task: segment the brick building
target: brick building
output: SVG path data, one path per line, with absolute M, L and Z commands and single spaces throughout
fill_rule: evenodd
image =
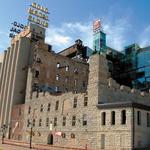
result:
M 26 99 L 25 109 L 24 128 L 24 140 L 28 141 L 29 139 L 30 124 L 34 123 L 33 124 L 33 133 L 34 131 L 33 141 L 38 143 L 42 143 L 49 144 L 57 146 L 65 146 L 82 148 L 87 147 L 94 150 L 101 149 L 126 149 L 143 148 L 149 146 L 149 138 L 150 132 L 149 123 L 150 119 L 149 94 L 145 95 L 134 89 L 131 89 L 125 86 L 121 86 L 112 79 L 108 70 L 107 60 L 104 56 L 97 54 L 90 57 L 89 66 L 88 82 L 87 87 L 87 91 L 82 93 L 75 93 L 69 92 L 58 95 L 53 95 L 48 92 L 39 92 L 38 97 L 36 92 L 32 92 L 32 98 L 28 97 Z M 33 113 L 35 109 L 36 114 L 33 119 Z M 58 67 L 55 65 L 56 69 Z
M 31 126 L 33 131 L 32 135 L 33 143 L 49 144 L 49 145 L 69 147 L 84 148 L 86 147 L 93 150 L 104 149 L 124 149 L 149 148 L 150 129 L 150 96 L 148 92 L 147 93 L 121 84 L 126 82 L 125 78 L 114 80 L 114 71 L 112 68 L 118 67 L 116 61 L 116 57 L 111 58 L 107 55 L 101 52 L 94 51 L 92 55 L 89 58 L 89 48 L 83 45 L 81 40 L 77 40 L 72 46 L 58 53 L 54 52 L 51 45 L 45 44 L 45 30 L 37 25 L 31 25 L 12 40 L 12 51 L 10 51 L 10 47 L 7 52 L 5 52 L 3 64 L 4 72 L 2 72 L 0 81 L 5 87 L 0 89 L 1 95 L 0 99 L 1 107 L 0 112 L 1 118 L 1 124 L 7 124 L 11 126 L 6 130 L 8 135 L 10 127 L 11 129 L 11 138 L 29 142 L 30 138 Z M 114 52 L 111 48 L 107 47 L 107 50 L 112 50 L 114 57 Z M 106 47 L 104 38 L 103 43 L 103 47 Z M 11 62 L 15 65 L 10 66 Z M 8 75 L 9 79 L 5 80 Z

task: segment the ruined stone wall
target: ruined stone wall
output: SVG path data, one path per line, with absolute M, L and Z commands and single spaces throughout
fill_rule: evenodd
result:
M 53 135 L 53 143 L 54 145 L 74 147 L 78 147 L 82 148 L 87 147 L 95 150 L 102 149 L 104 145 L 106 149 L 112 149 L 119 150 L 124 148 L 127 149 L 132 149 L 133 137 L 132 138 L 133 126 L 133 109 L 131 108 L 118 108 L 98 109 L 96 105 L 102 103 L 121 102 L 134 101 L 142 103 L 148 104 L 149 99 L 148 94 L 146 95 L 137 91 L 132 89 L 132 90 L 127 87 L 118 85 L 114 80 L 110 78 L 110 75 L 108 71 L 107 62 L 104 56 L 97 54 L 90 58 L 89 69 L 89 77 L 87 90 L 85 93 L 81 93 L 75 94 L 71 92 L 66 93 L 58 95 L 52 95 L 48 93 L 39 93 L 38 98 L 36 92 L 32 93 L 32 97 L 26 97 L 24 127 L 24 140 L 29 142 L 30 127 L 27 127 L 27 123 L 28 119 L 32 124 L 33 119 L 35 119 L 35 125 L 33 128 L 34 135 L 33 138 L 33 142 L 47 144 L 49 135 Z M 145 146 L 146 140 L 142 137 L 146 134 L 146 138 L 149 134 L 145 128 L 145 126 L 135 129 L 136 135 L 136 139 L 140 136 L 143 138 L 141 143 Z M 126 116 L 127 120 L 125 125 L 121 125 L 121 111 L 126 109 Z M 110 120 L 112 111 L 116 111 L 116 121 L 115 125 L 111 125 Z M 107 115 L 106 120 L 106 125 L 102 127 L 101 120 L 101 116 L 102 112 L 106 112 Z M 72 118 L 75 114 L 76 118 L 76 125 L 72 127 Z M 83 119 L 86 114 L 87 125 L 83 125 Z M 84 106 L 85 97 L 88 97 L 88 105 Z M 63 121 L 63 117 L 66 117 L 66 125 L 64 126 L 62 125 Z M 77 99 L 77 104 L 76 108 L 73 107 L 74 103 L 74 99 Z M 57 126 L 54 126 L 54 118 L 57 117 Z M 30 70 L 29 71 L 29 75 L 31 75 L 28 80 L 29 84 L 32 77 Z M 56 135 L 59 131 L 66 137 Z M 56 102 L 59 101 L 58 111 L 56 109 Z M 47 127 L 46 123 L 46 119 L 49 118 Z M 42 119 L 40 127 L 39 125 L 39 120 Z M 48 112 L 48 106 L 50 103 L 50 109 Z M 29 107 L 31 107 L 31 111 L 29 115 Z M 102 142 L 105 138 L 105 144 Z M 43 110 L 40 112 L 42 106 Z M 143 118 L 145 122 L 147 120 Z M 73 138 L 72 136 L 76 136 Z
M 88 64 L 86 63 L 79 62 L 71 59 L 64 56 L 59 55 L 45 50 L 40 49 L 38 50 L 37 59 L 40 59 L 40 62 L 36 62 L 32 67 L 33 79 L 33 83 L 36 83 L 40 85 L 45 85 L 55 92 L 56 88 L 57 87 L 58 87 L 58 91 L 62 92 L 61 93 L 73 91 L 74 92 L 84 92 L 87 90 L 88 78 Z M 36 71 L 39 71 L 39 76 L 37 77 L 35 77 Z M 59 67 L 57 66 L 58 64 L 59 62 Z

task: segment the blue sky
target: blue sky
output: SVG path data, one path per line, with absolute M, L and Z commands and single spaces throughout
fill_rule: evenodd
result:
M 55 51 L 59 51 L 74 43 L 77 38 L 83 39 L 84 44 L 92 48 L 92 21 L 97 18 L 100 18 L 102 21 L 103 28 L 107 35 L 107 45 L 120 50 L 126 45 L 134 43 L 138 43 L 142 47 L 150 45 L 150 18 L 149 14 L 150 6 L 150 0 L 33 0 L 35 1 L 27 0 L 5 0 L 1 1 L 0 10 L 0 53 L 4 50 L 9 46 L 10 40 L 8 37 L 10 27 L 12 22 L 15 21 L 26 24 L 27 22 L 27 10 L 29 6 L 32 2 L 36 2 L 44 6 L 48 7 L 50 13 L 49 18 L 49 28 L 47 29 L 46 40 L 47 43 L 52 44 Z

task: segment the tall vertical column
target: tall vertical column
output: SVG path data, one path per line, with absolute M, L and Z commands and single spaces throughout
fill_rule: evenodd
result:
M 5 78 L 4 74 L 5 74 L 4 70 L 6 67 L 6 61 L 7 51 L 4 51 L 4 57 L 1 70 L 0 79 L 0 126 L 1 124 L 1 115 L 2 111 L 1 113 L 2 109 L 2 89 L 4 85 L 3 80 L 4 82 L 4 76 Z
M 1 88 L 2 84 L 2 82 L 4 75 L 3 77 L 4 72 L 4 68 L 6 61 L 6 53 L 8 52 L 4 51 L 4 55 L 2 64 L 0 74 L 0 92 L 1 94 L 1 90 L 2 86 Z
M 8 65 L 8 75 L 5 77 L 7 77 L 6 88 L 7 89 L 5 93 L 4 98 L 6 102 L 5 108 L 4 112 L 5 111 L 4 115 L 5 115 L 4 119 L 4 123 L 7 124 L 9 123 L 6 121 L 8 116 L 7 115 L 7 111 L 9 111 L 8 107 L 9 109 L 10 99 L 8 98 L 10 94 L 11 81 L 11 77 L 13 76 L 12 72 L 12 68 L 15 66 L 13 66 L 14 58 L 13 58 L 15 53 L 14 48 L 14 44 L 12 44 L 10 51 L 10 55 Z
M 17 41 L 13 47 L 14 47 L 12 51 L 12 62 L 10 70 L 10 76 L 9 80 L 8 89 L 7 88 L 8 92 L 6 97 L 7 107 L 6 105 L 7 109 L 5 109 L 4 118 L 6 120 L 4 120 L 7 125 L 8 125 L 8 121 L 9 117 L 8 114 L 10 110 L 11 112 L 10 107 L 11 100 L 12 94 L 12 86 L 15 74 L 15 70 L 17 59 L 18 50 L 18 46 L 19 42 Z
M 9 126 L 11 122 L 11 114 L 13 105 L 18 104 L 22 104 L 25 100 L 25 93 L 27 78 L 27 69 L 29 61 L 30 43 L 30 39 L 28 38 L 20 38 L 18 43 L 17 41 L 12 58 L 12 67 L 10 73 L 9 83 L 8 88 L 7 101 L 7 105 L 5 113 L 5 122 L 8 126 L 8 128 L 6 136 L 10 135 L 9 134 Z M 24 92 L 21 92 L 22 91 Z
M 0 113 L 1 117 L 0 116 L 1 120 L 0 122 L 1 124 L 0 125 L 2 126 L 4 122 L 3 123 L 4 117 L 4 111 L 5 107 L 4 109 L 5 102 L 4 97 L 5 87 L 7 79 L 7 77 L 6 79 L 8 65 L 9 55 L 10 50 L 8 48 L 6 58 L 6 63 L 4 67 L 4 77 L 2 81 L 1 97 L 2 104 L 1 107 L 1 115 Z

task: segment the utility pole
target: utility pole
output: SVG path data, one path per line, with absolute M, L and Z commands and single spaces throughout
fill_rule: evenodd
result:
M 32 124 L 31 122 L 31 126 L 30 135 L 30 149 L 32 149 L 32 135 L 33 129 Z

